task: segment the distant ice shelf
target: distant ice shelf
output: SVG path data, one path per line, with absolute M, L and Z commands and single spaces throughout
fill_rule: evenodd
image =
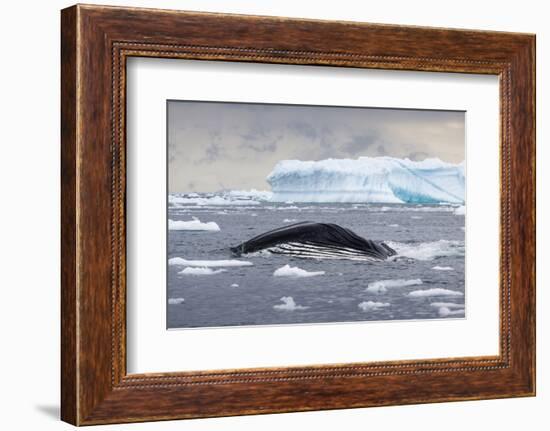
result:
M 436 158 L 431 158 L 420 161 L 387 157 L 361 157 L 357 159 L 330 159 L 315 161 L 283 160 L 278 163 L 266 179 L 271 186 L 273 194 L 271 198 L 272 202 L 346 202 L 395 203 L 414 203 L 429 204 L 446 203 L 463 204 L 465 199 L 465 187 L 464 162 L 456 164 L 444 162 Z

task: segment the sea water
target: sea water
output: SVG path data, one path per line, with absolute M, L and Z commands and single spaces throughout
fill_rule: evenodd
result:
M 464 207 L 447 204 L 426 205 L 339 203 L 276 203 L 250 196 L 234 199 L 225 194 L 195 194 L 171 196 L 167 214 L 171 227 L 168 231 L 167 298 L 167 328 L 185 328 L 371 321 L 454 318 L 465 318 L 465 224 Z M 398 255 L 386 261 L 372 262 L 337 259 L 311 259 L 262 252 L 238 257 L 232 256 L 229 248 L 267 231 L 301 221 L 335 223 L 365 238 L 385 242 L 397 251 Z

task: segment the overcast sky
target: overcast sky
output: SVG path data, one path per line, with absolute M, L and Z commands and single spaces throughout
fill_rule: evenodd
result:
M 419 160 L 429 157 L 436 157 L 449 162 L 462 162 L 465 156 L 465 112 L 311 106 L 179 101 L 168 101 L 168 128 L 169 192 L 208 192 L 226 189 L 270 189 L 265 179 L 278 161 L 287 159 L 318 160 L 329 158 L 356 158 L 362 156 L 389 156 Z

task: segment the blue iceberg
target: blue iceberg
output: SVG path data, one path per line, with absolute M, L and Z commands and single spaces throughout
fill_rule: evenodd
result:
M 298 202 L 322 202 L 415 203 L 424 204 L 449 203 L 464 204 L 465 196 L 465 185 L 464 162 L 456 164 L 444 162 L 436 158 L 430 158 L 420 161 L 387 157 L 361 157 L 357 159 L 330 159 L 315 161 L 283 160 L 278 163 L 266 179 L 271 186 L 273 194 L 272 201 L 279 202 L 293 201 Z

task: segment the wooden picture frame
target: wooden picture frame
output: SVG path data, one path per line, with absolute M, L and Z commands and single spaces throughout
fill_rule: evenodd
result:
M 535 36 L 527 34 L 384 25 L 112 7 L 78 5 L 62 10 L 61 42 L 62 232 L 61 419 L 75 425 L 82 425 L 283 412 L 527 396 L 535 395 Z M 126 59 L 132 56 L 329 66 L 401 70 L 454 72 L 498 75 L 500 79 L 501 214 L 500 223 L 500 354 L 496 356 L 257 369 L 146 374 L 126 374 L 125 267 L 125 124 Z

